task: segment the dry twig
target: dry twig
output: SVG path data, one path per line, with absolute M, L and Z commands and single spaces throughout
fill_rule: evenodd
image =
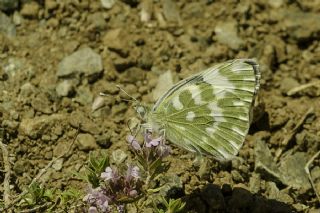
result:
M 313 181 L 310 173 L 309 168 L 313 161 L 319 156 L 320 152 L 319 150 L 315 155 L 313 155 L 311 159 L 307 162 L 305 166 L 305 170 L 307 174 L 312 187 L 314 191 L 319 202 L 320 202 L 320 196 L 316 189 L 316 188 Z
M 287 92 L 287 95 L 290 96 L 294 95 L 301 91 L 313 86 L 320 86 L 320 81 L 316 81 L 314 82 L 309 83 L 302 85 L 301 85 L 292 89 Z
M 7 148 L 7 147 L 3 142 L 1 137 L 0 139 L 0 146 L 2 151 L 4 166 L 5 175 L 4 180 L 4 193 L 3 195 L 4 199 L 4 203 L 5 207 L 9 205 L 11 203 L 10 196 L 10 183 L 11 169 L 9 160 L 9 156 Z

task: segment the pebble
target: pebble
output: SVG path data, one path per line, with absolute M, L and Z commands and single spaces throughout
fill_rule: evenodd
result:
M 59 5 L 58 4 L 55 0 L 45 0 L 45 6 L 46 10 L 51 11 L 57 9 Z
M 64 80 L 64 81 L 58 83 L 55 90 L 56 90 L 57 95 L 61 97 L 66 97 L 72 95 L 74 93 L 74 89 L 73 84 L 72 82 L 68 80 Z
M 116 2 L 115 0 L 100 0 L 102 7 L 106 9 L 111 9 Z
M 28 98 L 32 95 L 36 93 L 36 87 L 34 85 L 29 82 L 28 82 L 24 84 L 20 87 L 20 90 L 19 97 L 24 98 Z
M 13 15 L 13 23 L 17 26 L 21 25 L 23 21 L 23 18 L 19 12 L 15 11 Z
M 80 128 L 81 131 L 95 135 L 96 135 L 100 134 L 100 130 L 97 125 L 93 121 L 86 117 L 83 113 L 79 112 L 73 112 L 70 117 L 69 122 L 72 127 L 77 128 L 81 127 Z
M 290 77 L 284 77 L 282 81 L 280 86 L 280 90 L 283 94 L 287 94 L 288 91 L 294 88 L 299 86 L 300 85 L 298 81 L 294 78 Z
M 58 70 L 56 74 L 59 77 L 64 77 L 69 76 L 75 74 L 83 74 L 86 76 L 97 74 L 101 72 L 102 72 L 103 68 L 102 59 L 100 55 L 95 52 L 90 48 L 86 47 L 79 50 L 66 57 L 60 62 L 58 66 Z
M 19 128 L 19 133 L 23 135 L 25 135 L 33 139 L 37 139 L 39 138 L 47 132 L 50 132 L 53 127 L 57 125 L 62 125 L 63 121 L 65 120 L 65 116 L 60 114 L 54 114 L 49 116 L 47 115 L 43 115 L 35 118 L 29 119 L 31 118 L 26 118 L 22 119 Z
M 280 164 L 280 169 L 282 172 L 283 176 L 283 180 L 282 182 L 286 185 L 290 186 L 297 189 L 309 190 L 311 187 L 309 180 L 304 168 L 307 163 L 307 154 L 303 152 L 297 152 L 291 155 L 287 155 L 283 158 L 281 159 Z
M 276 9 L 277 8 L 281 8 L 279 7 L 283 6 L 284 2 L 284 0 L 268 0 L 268 4 L 272 7 Z
M 25 5 L 24 3 L 20 12 L 22 16 L 29 18 L 36 18 L 38 15 L 40 8 L 39 4 L 36 2 L 32 1 L 30 2 L 26 2 Z
M 76 142 L 77 140 L 77 147 L 80 149 L 78 150 L 87 151 L 93 150 L 98 148 L 98 146 L 94 137 L 90 134 L 79 134 L 77 137 Z
M 16 29 L 14 24 L 9 17 L 5 14 L 1 12 L 0 13 L 0 33 L 3 33 L 9 37 L 14 37 L 16 34 Z
M 60 171 L 62 169 L 64 160 L 65 159 L 62 158 L 55 160 L 52 166 L 52 168 L 56 170 L 56 171 Z
M 91 107 L 92 112 L 97 110 L 98 109 L 99 109 L 105 106 L 105 97 L 103 97 L 99 95 L 100 96 L 95 97 Z
M 149 22 L 151 19 L 153 11 L 153 2 L 148 0 L 142 0 L 140 4 L 141 9 L 140 14 L 140 18 L 141 22 Z
M 232 49 L 237 50 L 243 46 L 244 45 L 244 41 L 238 36 L 237 31 L 237 22 L 233 21 L 225 21 L 227 22 L 223 22 L 219 23 L 216 25 L 214 30 L 216 35 L 215 36 L 215 37 L 218 42 L 226 45 Z
M 291 9 L 285 11 L 283 21 L 282 23 L 285 28 L 288 35 L 290 37 L 294 40 L 301 42 L 312 39 L 313 38 L 317 38 L 319 37 L 314 37 L 319 34 L 320 30 L 320 13 L 302 12 L 297 10 Z
M 163 13 L 166 20 L 167 21 L 172 23 L 176 23 L 180 25 L 182 24 L 182 19 L 181 19 L 179 10 L 178 6 L 177 6 L 175 1 L 171 0 L 164 0 L 163 3 Z
M 115 28 L 117 29 L 108 30 L 108 31 L 104 36 L 102 40 L 104 45 L 108 47 L 109 50 L 114 52 L 121 56 L 121 57 L 126 58 L 129 54 L 128 43 L 126 39 L 126 33 L 123 29 L 119 28 Z
M 81 86 L 77 88 L 77 96 L 72 100 L 74 101 L 81 104 L 81 105 L 85 106 L 91 104 L 93 100 L 93 95 L 89 88 L 86 86 Z
M 253 173 L 249 180 L 249 186 L 250 192 L 254 193 L 255 194 L 259 192 L 260 191 L 261 179 L 260 175 L 256 173 Z
M 281 172 L 278 167 L 275 163 L 273 159 L 274 158 L 271 153 L 265 141 L 261 139 L 258 139 L 256 143 L 254 151 L 255 151 L 255 171 L 260 174 L 261 174 L 262 177 L 267 177 L 265 178 L 272 177 L 278 182 L 281 182 L 282 177 Z
M 267 182 L 266 185 L 266 189 L 268 196 L 269 199 L 273 199 L 277 200 L 279 196 L 279 190 L 274 182 Z
M 104 30 L 107 26 L 107 22 L 106 22 L 102 13 L 100 12 L 95 12 L 97 13 L 90 14 L 88 17 L 88 21 L 90 24 L 90 28 L 91 28 L 97 31 L 104 31 Z

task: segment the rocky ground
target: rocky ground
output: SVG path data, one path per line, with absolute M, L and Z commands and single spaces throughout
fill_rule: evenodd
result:
M 320 1 L 287 0 L 221 1 L 127 0 L 44 0 L 0 0 L 0 120 L 2 141 L 7 145 L 11 170 L 10 189 L 13 200 L 50 161 L 68 149 L 79 128 L 79 133 L 71 153 L 55 162 L 42 177 L 47 186 L 62 190 L 72 187 L 85 188 L 85 183 L 72 174 L 83 171 L 90 152 L 101 150 L 109 155 L 122 149 L 130 160 L 126 138 L 128 132 L 127 121 L 136 115 L 130 103 L 123 100 L 129 98 L 116 85 L 120 86 L 131 95 L 145 103 L 152 104 L 159 95 L 174 83 L 215 63 L 237 58 L 256 58 L 260 65 L 262 77 L 259 95 L 256 105 L 254 122 L 246 141 L 237 158 L 225 164 L 209 160 L 205 172 L 193 164 L 194 156 L 175 147 L 168 160 L 171 166 L 168 173 L 179 180 L 181 188 L 172 197 L 182 197 L 187 203 L 187 211 L 195 212 L 318 212 L 319 202 L 315 192 L 320 193 L 320 158 L 316 157 L 308 166 L 307 163 L 320 149 Z M 5 155 L 0 155 L 0 178 L 3 183 L 6 174 Z M 306 164 L 310 171 L 313 187 L 305 170 Z M 100 97 L 98 92 L 104 92 L 110 96 Z M 0 186 L 2 196 L 5 187 Z

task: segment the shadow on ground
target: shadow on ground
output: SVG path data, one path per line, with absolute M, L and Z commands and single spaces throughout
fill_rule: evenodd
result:
M 212 184 L 208 184 L 201 190 L 197 190 L 182 199 L 186 202 L 186 207 L 185 212 L 208 213 L 222 212 L 241 213 L 267 213 L 271 212 L 274 213 L 288 213 L 295 212 L 294 208 L 287 204 L 272 199 L 268 199 L 261 195 L 257 194 L 253 194 L 247 190 L 240 188 L 236 187 L 232 189 L 231 186 L 226 184 L 221 187 L 217 185 Z

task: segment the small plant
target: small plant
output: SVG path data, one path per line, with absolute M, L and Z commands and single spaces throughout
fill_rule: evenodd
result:
M 142 207 L 144 205 L 142 201 L 147 199 L 149 194 L 159 191 L 160 186 L 157 183 L 158 178 L 168 169 L 168 164 L 164 162 L 164 158 L 168 156 L 171 151 L 170 147 L 165 144 L 165 140 L 161 137 L 153 138 L 151 132 L 147 132 L 143 135 L 144 139 L 141 144 L 133 135 L 128 136 L 127 140 L 131 148 L 135 155 L 137 161 L 137 165 L 130 163 L 125 166 L 121 165 L 110 165 L 108 160 L 104 160 L 101 158 L 97 160 L 90 158 L 89 163 L 87 179 L 91 185 L 86 195 L 83 200 L 89 204 L 89 213 L 102 212 L 125 212 L 125 204 L 136 202 L 136 206 Z M 171 210 L 170 212 L 179 212 L 175 210 L 182 209 L 184 206 L 182 201 L 177 201 L 171 200 L 168 202 L 163 203 L 162 205 Z M 104 166 L 103 171 L 101 171 L 103 166 Z
M 46 189 L 38 184 L 37 182 L 34 183 L 29 186 L 28 191 L 23 197 L 23 198 L 20 203 L 19 206 L 24 207 L 28 207 L 45 204 L 43 203 L 53 202 L 54 198 L 53 194 L 54 192 L 53 190 L 47 189 Z
M 27 189 L 27 193 L 22 196 L 21 200 L 17 206 L 19 209 L 28 211 L 31 209 L 35 210 L 36 209 L 40 210 L 41 209 L 45 209 L 49 212 L 53 211 L 53 212 L 69 203 L 73 203 L 79 200 L 82 195 L 82 193 L 76 189 L 72 188 L 64 190 L 64 191 L 46 188 L 34 181 Z
M 157 212 L 160 213 L 177 213 L 181 212 L 184 208 L 185 207 L 185 203 L 180 199 L 169 199 L 169 202 L 165 199 L 163 197 L 161 202 L 165 207 L 165 209 L 158 209 L 157 207 Z

